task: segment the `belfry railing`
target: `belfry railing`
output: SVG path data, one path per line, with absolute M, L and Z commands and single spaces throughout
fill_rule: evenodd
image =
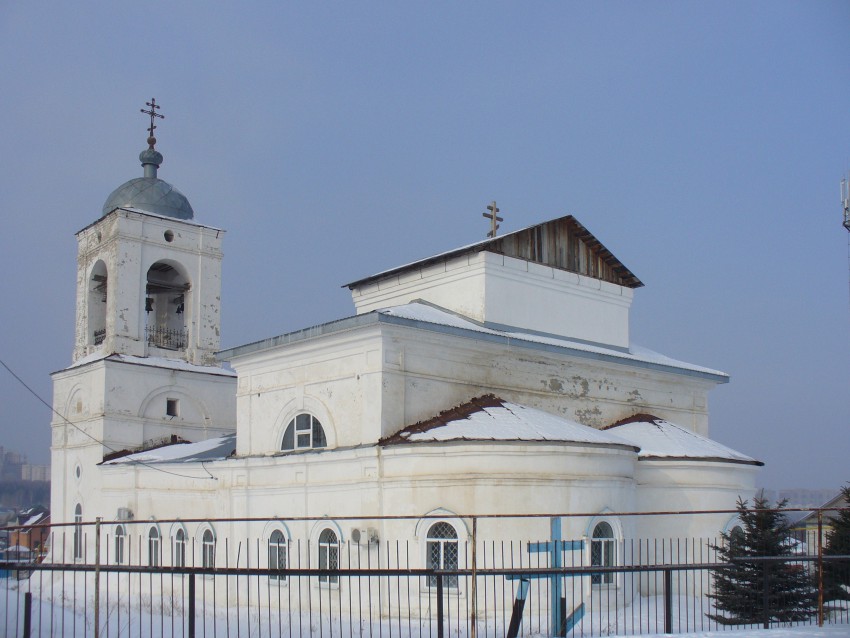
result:
M 187 334 L 185 329 L 171 328 L 164 326 L 147 326 L 145 329 L 145 336 L 148 345 L 163 349 L 172 350 L 182 350 L 186 348 L 187 342 Z

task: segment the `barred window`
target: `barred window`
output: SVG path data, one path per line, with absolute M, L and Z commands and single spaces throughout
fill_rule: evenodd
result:
M 339 568 L 339 541 L 337 535 L 333 530 L 326 528 L 321 533 L 318 540 L 318 554 L 319 569 L 336 570 Z M 319 583 L 325 583 L 336 584 L 340 581 L 338 575 L 332 574 L 319 575 Z
M 160 560 L 160 536 L 157 528 L 153 527 L 149 530 L 148 539 L 148 566 L 155 567 L 159 566 Z
M 213 568 L 215 565 L 215 540 L 212 532 L 208 529 L 204 531 L 202 538 L 202 567 L 207 568 Z
M 269 538 L 268 549 L 268 563 L 269 569 L 285 570 L 287 567 L 287 541 L 282 531 L 278 530 L 274 530 Z M 286 580 L 286 576 L 282 574 L 270 574 L 270 580 L 278 580 L 282 582 Z
M 603 521 L 597 524 L 593 531 L 591 542 L 591 566 L 613 567 L 616 562 L 616 544 L 612 527 L 609 523 Z M 608 572 L 600 574 L 592 574 L 591 579 L 592 584 L 601 585 L 609 585 L 614 583 L 614 572 Z
M 173 556 L 173 566 L 178 567 L 184 567 L 186 564 L 186 532 L 182 529 L 178 529 L 174 535 Z
M 116 528 L 114 538 L 114 559 L 116 564 L 120 564 L 124 563 L 125 555 L 125 551 L 126 531 L 123 525 L 118 525 Z
M 449 570 L 458 570 L 458 559 L 459 551 L 458 536 L 454 527 L 446 522 L 440 521 L 431 526 L 428 531 L 426 542 L 427 564 L 428 569 Z M 443 584 L 448 587 L 458 588 L 458 575 L 450 575 L 443 577 Z M 437 583 L 437 577 L 431 574 L 428 578 L 428 587 L 435 587 Z

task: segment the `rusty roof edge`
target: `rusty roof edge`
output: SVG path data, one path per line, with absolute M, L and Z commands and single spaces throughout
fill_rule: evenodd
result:
M 404 427 L 393 434 L 382 438 L 378 441 L 378 445 L 387 445 L 407 442 L 404 433 L 408 435 L 416 433 L 426 432 L 432 429 L 446 425 L 450 422 L 468 418 L 474 413 L 488 407 L 500 407 L 504 405 L 504 401 L 495 395 L 490 393 L 470 399 L 463 403 L 440 412 L 435 416 Z

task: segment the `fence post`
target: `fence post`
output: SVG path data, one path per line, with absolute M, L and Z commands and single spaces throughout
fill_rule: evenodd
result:
M 763 629 L 769 629 L 770 625 L 770 614 L 769 605 L 770 601 L 769 592 L 770 579 L 769 575 L 770 567 L 770 563 L 765 561 L 764 563 L 763 582 Z
M 26 592 L 24 596 L 24 612 L 23 635 L 24 638 L 30 638 L 31 634 L 31 623 L 32 601 L 32 595 L 30 592 Z
M 822 524 L 822 511 L 818 509 L 818 626 L 822 627 L 824 622 L 824 609 L 823 605 L 824 601 L 823 564 L 823 547 Z
M 102 517 L 96 517 L 95 522 L 95 558 L 94 581 L 94 623 L 93 632 L 94 638 L 99 638 L 99 622 L 100 600 L 100 556 L 101 534 L 101 527 Z
M 668 634 L 672 633 L 672 569 L 664 569 L 664 633 Z
M 444 612 L 443 589 L 443 577 L 442 573 L 438 572 L 436 573 L 437 595 L 437 602 L 438 638 L 444 638 Z
M 471 607 L 471 617 L 470 638 L 477 638 L 477 554 L 476 550 L 477 544 L 477 518 L 473 516 L 472 523 L 472 560 Z
M 188 603 L 189 607 L 188 612 L 189 615 L 188 620 L 188 634 L 189 638 L 195 638 L 195 609 L 196 605 L 195 598 L 195 573 L 191 572 L 189 575 L 188 596 Z

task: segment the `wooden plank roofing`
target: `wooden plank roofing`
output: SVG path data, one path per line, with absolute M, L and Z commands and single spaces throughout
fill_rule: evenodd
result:
M 344 285 L 351 289 L 419 268 L 460 256 L 485 251 L 525 260 L 571 272 L 630 288 L 637 288 L 643 286 L 642 282 L 572 215 L 568 215 L 507 234 L 449 251 L 355 281 Z

